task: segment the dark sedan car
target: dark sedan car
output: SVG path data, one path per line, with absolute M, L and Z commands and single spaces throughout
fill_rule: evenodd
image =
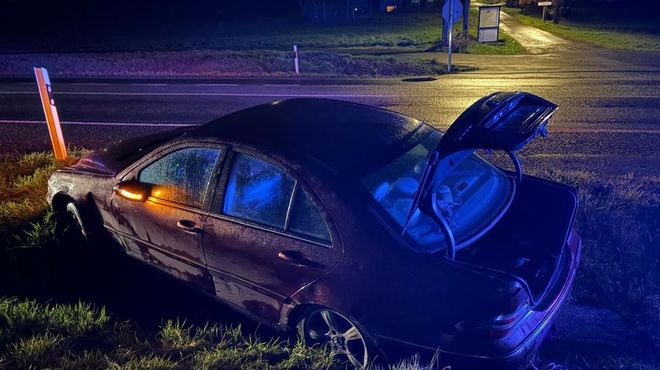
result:
M 500 92 L 486 96 L 468 108 L 444 134 L 420 121 L 393 112 L 354 103 L 319 99 L 294 99 L 266 104 L 236 112 L 196 128 L 161 133 L 124 142 L 96 152 L 50 177 L 48 199 L 57 213 L 70 222 L 93 244 L 95 237 L 110 235 L 126 254 L 158 268 L 227 303 L 255 319 L 284 331 L 298 332 L 306 343 L 325 343 L 359 369 L 376 360 L 390 361 L 412 354 L 439 355 L 440 363 L 466 367 L 521 367 L 529 363 L 572 284 L 580 254 L 580 240 L 572 227 L 577 205 L 575 188 L 524 174 L 515 153 L 538 134 L 543 134 L 556 105 L 524 92 Z M 496 167 L 474 153 L 481 149 L 507 152 L 514 164 L 511 171 Z

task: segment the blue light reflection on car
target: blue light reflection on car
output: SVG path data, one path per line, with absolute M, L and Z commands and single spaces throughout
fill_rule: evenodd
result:
M 433 179 L 432 190 L 437 196 L 438 207 L 447 221 L 458 242 L 466 240 L 484 229 L 498 214 L 507 202 L 512 189 L 511 178 L 470 151 L 446 159 L 454 161 L 453 165 L 445 171 L 437 173 Z M 425 140 L 399 158 L 366 176 L 362 181 L 385 214 L 395 222 L 398 227 L 402 228 L 413 201 L 429 152 L 435 148 L 441 137 L 440 133 L 433 133 Z M 413 240 L 415 249 L 421 252 L 434 253 L 448 248 L 444 233 L 432 218 L 416 210 L 413 214 L 405 233 Z
M 287 206 L 295 183 L 293 179 L 277 167 L 269 163 L 244 154 L 237 154 L 231 172 L 227 186 L 223 208 L 223 213 L 251 221 L 257 221 L 279 228 L 283 228 L 285 223 Z

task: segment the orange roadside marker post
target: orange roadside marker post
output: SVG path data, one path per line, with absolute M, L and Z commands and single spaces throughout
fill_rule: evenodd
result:
M 54 154 L 57 160 L 64 160 L 68 156 L 62 133 L 61 127 L 54 99 L 52 97 L 51 83 L 46 69 L 42 67 L 34 67 L 34 71 L 37 83 L 43 109 L 47 123 Z

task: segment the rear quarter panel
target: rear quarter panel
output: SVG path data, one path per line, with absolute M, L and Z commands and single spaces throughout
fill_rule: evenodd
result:
M 346 193 L 347 197 L 338 197 L 328 204 L 345 249 L 339 264 L 323 278 L 291 297 L 298 303 L 315 304 L 332 308 L 349 316 L 359 323 L 378 342 L 380 337 L 393 338 L 433 348 L 456 349 L 460 335 L 457 331 L 456 324 L 464 320 L 477 318 L 484 314 L 485 309 L 503 297 L 509 282 L 447 262 L 443 257 L 417 253 L 399 243 L 369 210 L 364 201 Z

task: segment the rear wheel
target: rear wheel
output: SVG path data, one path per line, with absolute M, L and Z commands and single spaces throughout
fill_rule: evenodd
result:
M 358 326 L 345 316 L 333 310 L 325 308 L 317 308 L 309 312 L 297 325 L 298 333 L 306 345 L 329 345 L 333 353 L 341 360 L 345 360 L 357 369 L 363 369 L 367 367 L 373 355 L 370 351 L 369 341 L 361 331 Z

